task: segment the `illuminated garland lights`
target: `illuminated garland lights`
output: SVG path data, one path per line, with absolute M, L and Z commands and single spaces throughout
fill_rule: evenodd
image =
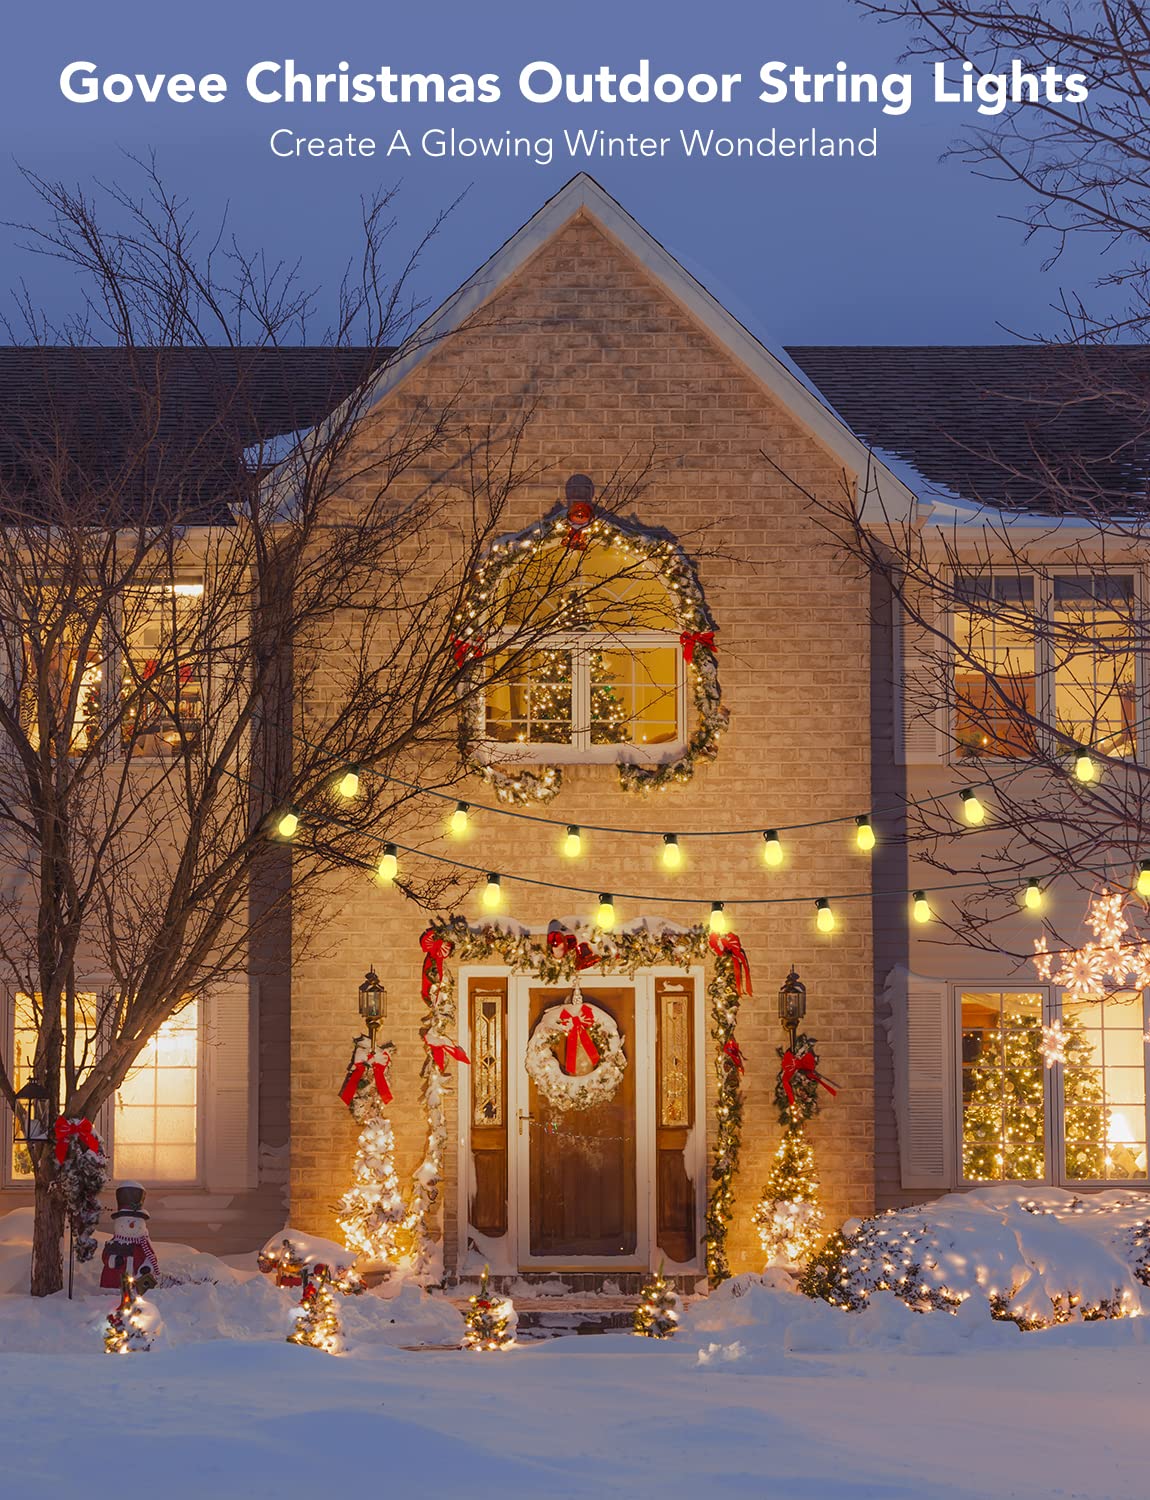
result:
M 532 558 L 564 548 L 582 552 L 590 543 L 623 555 L 619 573 L 646 563 L 662 583 L 673 606 L 675 627 L 680 635 L 698 721 L 682 754 L 676 760 L 650 765 L 620 760 L 618 770 L 620 786 L 627 791 L 644 793 L 691 780 L 696 764 L 713 760 L 730 715 L 722 704 L 718 671 L 713 649 L 714 624 L 694 567 L 677 541 L 664 531 L 617 517 L 596 516 L 575 530 L 568 509 L 561 505 L 524 531 L 496 542 L 477 570 L 470 592 L 453 620 L 457 661 L 469 671 L 481 670 L 488 642 L 497 637 L 499 622 L 496 616 L 505 583 Z M 470 697 L 460 721 L 461 750 L 469 769 L 493 787 L 499 800 L 510 804 L 545 803 L 556 797 L 563 783 L 559 766 L 511 769 L 477 759 L 473 748 L 482 739 L 484 710 L 480 694 Z M 570 608 L 571 621 L 559 616 L 554 627 L 579 626 L 577 597 Z M 709 633 L 712 645 L 699 643 Z

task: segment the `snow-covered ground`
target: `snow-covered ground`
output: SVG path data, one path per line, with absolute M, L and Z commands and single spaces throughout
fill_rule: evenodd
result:
M 956 1313 L 915 1313 L 886 1293 L 874 1294 L 864 1312 L 849 1313 L 797 1296 L 780 1273 L 738 1278 L 692 1308 L 674 1340 L 655 1342 L 620 1334 L 525 1343 L 498 1355 L 403 1345 L 450 1343 L 460 1328 L 455 1309 L 410 1287 L 390 1299 L 373 1294 L 340 1300 L 348 1350 L 338 1358 L 284 1343 L 294 1295 L 250 1274 L 248 1258 L 227 1264 L 172 1246 L 157 1246 L 164 1271 L 206 1279 L 154 1291 L 165 1334 L 150 1352 L 108 1358 L 93 1323 L 113 1299 L 93 1292 L 86 1267 L 76 1301 L 0 1296 L 0 1493 L 101 1497 L 153 1491 L 168 1500 L 410 1493 L 432 1497 L 752 1496 L 762 1500 L 949 1500 L 953 1497 L 1081 1497 L 1140 1500 L 1147 1495 L 1146 1409 L 1150 1374 L 1150 1321 L 1133 1302 L 1150 1289 L 1130 1280 L 1133 1316 L 1027 1333 L 990 1317 L 986 1299 L 972 1294 Z M 1010 1196 L 989 1194 L 934 1211 L 932 1233 L 969 1261 L 985 1260 L 1061 1290 L 1081 1271 L 1106 1282 L 1121 1270 L 1108 1249 L 1150 1202 L 1118 1199 L 1092 1217 L 1055 1194 L 1013 1229 Z M 27 1222 L 14 1215 L 0 1222 L 0 1283 L 13 1287 L 26 1251 Z M 1073 1232 L 1061 1253 L 1054 1219 Z

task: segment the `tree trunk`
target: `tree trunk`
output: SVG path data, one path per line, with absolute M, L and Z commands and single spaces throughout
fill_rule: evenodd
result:
M 32 1296 L 48 1296 L 63 1289 L 63 1254 L 62 1243 L 65 1224 L 65 1207 L 61 1194 L 50 1190 L 47 1184 L 37 1181 L 35 1187 L 35 1198 L 30 1292 Z

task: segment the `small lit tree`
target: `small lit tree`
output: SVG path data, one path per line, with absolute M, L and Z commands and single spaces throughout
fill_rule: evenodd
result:
M 496 1298 L 491 1296 L 489 1267 L 485 1265 L 478 1292 L 470 1297 L 465 1317 L 466 1329 L 462 1343 L 463 1348 L 479 1352 L 503 1350 L 514 1344 L 514 1309 L 510 1298 Z
M 799 1266 L 807 1261 L 821 1241 L 823 1216 L 819 1201 L 819 1186 L 813 1149 L 806 1137 L 802 1122 L 795 1122 L 787 1127 L 777 1149 L 770 1173 L 753 1217 L 768 1264 Z
M 632 1329 L 636 1335 L 653 1338 L 669 1338 L 675 1333 L 679 1322 L 678 1298 L 674 1285 L 664 1274 L 663 1263 L 645 1284 L 641 1293 L 641 1299 L 635 1311 Z

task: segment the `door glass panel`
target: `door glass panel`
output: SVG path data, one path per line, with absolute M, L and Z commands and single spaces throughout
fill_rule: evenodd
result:
M 1065 1173 L 1069 1180 L 1144 1180 L 1147 1176 L 1146 1112 L 1142 995 L 1131 993 L 1087 1003 L 1063 1003 L 1063 1028 L 1067 1038 L 1063 1071 L 1065 1135 Z
M 971 756 L 1026 757 L 1033 753 L 1036 667 L 1034 616 L 1034 580 L 1030 576 L 970 576 L 956 580 L 955 647 L 956 738 L 960 753 Z
M 1045 1065 L 1042 1047 L 1042 994 L 1010 991 L 964 993 L 961 998 L 962 1055 L 962 1145 L 963 1177 L 969 1181 L 1043 1180 L 1045 1173 Z

